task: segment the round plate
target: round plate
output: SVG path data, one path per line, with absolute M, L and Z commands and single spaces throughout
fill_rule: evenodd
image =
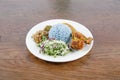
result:
M 75 60 L 80 58 L 87 54 L 91 49 L 93 45 L 93 40 L 90 45 L 85 45 L 83 49 L 81 50 L 75 51 L 77 52 L 68 53 L 67 55 L 63 56 L 58 56 L 55 58 L 52 56 L 46 55 L 39 52 L 40 48 L 36 46 L 36 44 L 32 38 L 31 37 L 35 32 L 39 30 L 43 30 L 44 29 L 46 25 L 53 25 L 59 23 L 68 23 L 72 25 L 72 27 L 73 25 L 75 29 L 83 34 L 87 37 L 92 37 L 93 39 L 93 36 L 91 32 L 84 26 L 79 23 L 78 23 L 74 21 L 62 19 L 52 19 L 54 20 L 50 20 L 42 22 L 33 27 L 28 33 L 26 37 L 26 45 L 28 49 L 32 54 L 40 59 L 47 61 L 54 62 L 67 62 Z

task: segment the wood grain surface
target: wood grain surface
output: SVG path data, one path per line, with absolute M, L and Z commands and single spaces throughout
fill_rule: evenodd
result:
M 120 35 L 119 37 L 120 31 L 120 0 L 0 0 L 0 80 L 120 80 Z M 87 55 L 82 58 L 72 62 L 64 63 L 54 63 L 46 62 L 35 57 L 27 50 L 25 43 L 25 38 L 27 33 L 33 26 L 42 21 L 48 20 L 51 19 L 57 19 L 55 18 L 60 18 L 73 20 L 78 22 L 84 25 L 88 28 L 90 29 L 93 34 L 95 41 L 94 45 L 92 49 Z

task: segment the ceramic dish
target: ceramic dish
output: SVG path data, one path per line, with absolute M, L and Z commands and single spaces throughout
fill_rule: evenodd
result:
M 75 29 L 83 34 L 87 37 L 92 37 L 93 39 L 93 36 L 91 32 L 90 33 L 89 29 L 77 22 L 69 20 L 61 19 L 52 19 L 54 20 L 50 20 L 42 22 L 34 26 L 28 33 L 26 37 L 26 45 L 28 49 L 32 54 L 40 59 L 47 61 L 54 62 L 67 62 L 75 60 L 80 58 L 86 55 L 92 48 L 94 40 L 90 43 L 92 44 L 86 45 L 85 45 L 83 49 L 70 53 L 64 56 L 57 56 L 55 59 L 53 56 L 45 55 L 41 53 L 40 54 L 40 50 L 39 52 L 40 48 L 36 46 L 36 44 L 32 38 L 31 37 L 35 32 L 39 30 L 43 30 L 44 29 L 46 25 L 53 25 L 59 23 L 68 23 L 72 25 L 72 27 L 73 25 Z

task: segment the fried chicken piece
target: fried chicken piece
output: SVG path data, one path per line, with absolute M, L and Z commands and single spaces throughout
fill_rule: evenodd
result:
M 84 43 L 89 44 L 90 44 L 93 39 L 94 38 L 88 37 L 88 38 L 81 33 L 76 30 L 73 26 L 67 23 L 63 23 L 70 27 L 71 31 L 72 29 L 72 34 L 71 47 L 74 49 L 78 50 L 83 48 L 84 47 Z
M 76 32 L 72 34 L 72 38 L 74 39 L 75 38 L 83 40 L 86 44 L 90 44 L 93 39 L 94 38 L 88 37 L 88 38 L 81 33 L 77 31 Z
M 93 39 L 94 38 L 88 37 L 85 41 L 86 44 L 91 44 L 91 43 Z
M 84 41 L 79 39 L 74 40 L 74 38 L 71 42 L 71 48 L 78 50 L 83 48 L 84 46 Z

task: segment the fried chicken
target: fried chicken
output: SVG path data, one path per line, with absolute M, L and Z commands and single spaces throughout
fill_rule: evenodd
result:
M 94 38 L 88 37 L 88 38 L 84 35 L 76 30 L 73 26 L 67 23 L 63 23 L 69 26 L 72 31 L 72 35 L 71 44 L 71 48 L 75 49 L 76 50 L 82 49 L 83 48 L 85 43 L 88 44 L 90 44 L 93 39 Z

